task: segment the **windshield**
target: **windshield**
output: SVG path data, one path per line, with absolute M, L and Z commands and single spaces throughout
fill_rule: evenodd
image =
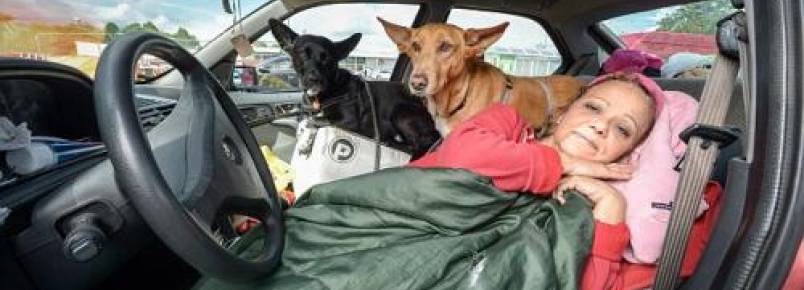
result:
M 159 33 L 174 40 L 191 52 L 195 52 L 233 23 L 233 15 L 225 13 L 220 0 L 140 0 L 136 1 L 114 0 L 1 0 L 0 4 L 0 56 L 29 58 L 51 61 L 74 67 L 94 78 L 97 61 L 106 44 L 120 35 L 130 32 L 142 31 Z M 139 80 L 145 80 L 160 75 L 172 67 L 156 57 L 146 55 L 141 58 L 137 68 L 137 76 Z M 240 0 L 242 15 L 246 15 L 268 0 Z

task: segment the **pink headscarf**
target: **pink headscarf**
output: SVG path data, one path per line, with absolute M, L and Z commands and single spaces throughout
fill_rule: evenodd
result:
M 666 97 L 664 92 L 658 84 L 650 78 L 641 73 L 647 68 L 661 69 L 663 62 L 661 58 L 651 54 L 637 50 L 625 49 L 616 49 L 603 64 L 603 75 L 599 76 L 590 82 L 586 87 L 590 87 L 623 74 L 629 78 L 634 78 L 639 85 L 654 99 L 655 105 L 655 118 L 661 112 L 665 102 Z
M 617 72 L 636 73 L 642 73 L 647 68 L 651 68 L 659 70 L 661 69 L 663 63 L 662 59 L 655 55 L 638 50 L 626 49 L 616 49 L 603 65 L 603 71 L 607 73 Z
M 589 85 L 594 85 L 612 78 L 616 74 L 626 74 L 634 77 L 640 85 L 655 101 L 656 109 L 653 127 L 643 141 L 626 157 L 627 161 L 635 166 L 635 173 L 629 181 L 611 183 L 623 194 L 627 202 L 626 213 L 626 223 L 631 233 L 630 246 L 623 256 L 630 262 L 651 264 L 655 263 L 660 255 L 669 220 L 670 211 L 675 195 L 679 173 L 673 169 L 685 152 L 687 146 L 679 137 L 680 132 L 694 123 L 698 102 L 683 92 L 663 91 L 654 81 L 640 73 L 646 67 L 661 66 L 661 60 L 651 55 L 633 50 L 616 50 L 603 66 L 606 74 L 594 79 Z M 703 201 L 699 209 L 699 215 L 708 207 Z

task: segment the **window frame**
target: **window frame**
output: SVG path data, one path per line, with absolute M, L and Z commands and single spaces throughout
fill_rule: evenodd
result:
M 588 32 L 594 41 L 602 49 L 609 54 L 615 50 L 619 48 L 626 48 L 625 43 L 607 26 L 600 21 L 594 24 L 588 28 Z

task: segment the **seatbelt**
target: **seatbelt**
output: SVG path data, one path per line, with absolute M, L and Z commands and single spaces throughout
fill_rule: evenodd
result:
M 733 91 L 739 66 L 740 53 L 744 51 L 739 48 L 747 39 L 744 11 L 740 11 L 725 18 L 718 22 L 717 42 L 719 51 L 710 74 L 705 84 L 696 118 L 696 123 L 682 132 L 681 136 L 688 144 L 672 209 L 666 237 L 658 265 L 657 274 L 653 289 L 664 290 L 675 289 L 678 282 L 680 269 L 686 249 L 690 231 L 703 195 L 704 188 L 711 175 L 715 160 L 719 153 L 720 147 L 725 146 L 736 140 L 737 134 L 723 126 Z
M 374 171 L 378 171 L 380 169 L 381 161 L 382 157 L 381 156 L 382 152 L 380 135 L 379 120 L 378 122 L 377 108 L 375 103 L 375 99 L 369 87 L 369 83 L 365 80 L 361 78 L 361 79 L 364 84 L 365 90 L 369 99 L 371 110 L 371 114 L 373 129 L 375 145 L 375 152 Z

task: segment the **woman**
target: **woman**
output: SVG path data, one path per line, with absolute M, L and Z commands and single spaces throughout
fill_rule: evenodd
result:
M 629 282 L 624 279 L 622 255 L 629 242 L 629 232 L 624 222 L 626 205 L 623 195 L 604 180 L 629 179 L 632 168 L 619 161 L 635 148 L 650 130 L 655 117 L 662 108 L 664 94 L 652 80 L 638 73 L 615 73 L 602 76 L 592 82 L 580 97 L 553 125 L 550 136 L 535 141 L 532 130 L 511 106 L 496 104 L 454 129 L 437 150 L 411 164 L 417 167 L 438 167 L 463 168 L 480 175 L 491 177 L 495 186 L 505 191 L 531 192 L 538 195 L 552 195 L 562 203 L 564 190 L 574 189 L 583 194 L 594 204 L 593 213 L 595 220 L 594 240 L 582 283 L 582 289 L 630 288 Z
M 558 188 L 556 198 L 561 199 L 563 190 L 574 188 L 585 194 L 595 205 L 594 216 L 598 221 L 613 225 L 622 224 L 625 205 L 621 194 L 601 179 L 629 179 L 632 169 L 627 165 L 615 162 L 635 147 L 652 126 L 655 111 L 660 103 L 639 84 L 636 74 L 612 74 L 598 80 L 557 120 L 550 135 L 540 140 L 535 140 L 531 129 L 511 106 L 496 104 L 456 128 L 444 141 L 438 150 L 412 163 L 415 167 L 440 167 L 463 168 L 492 178 L 495 185 L 505 191 L 526 191 L 538 194 L 549 194 Z M 561 176 L 569 176 L 560 182 Z
M 602 180 L 629 179 L 632 169 L 622 161 L 650 130 L 657 112 L 661 112 L 665 98 L 660 89 L 650 79 L 638 74 L 610 74 L 593 81 L 584 93 L 560 118 L 548 137 L 536 141 L 531 129 L 511 106 L 496 104 L 455 128 L 438 149 L 413 163 L 413 167 L 440 167 L 466 169 L 391 169 L 313 187 L 291 208 L 285 212 L 285 243 L 280 270 L 268 279 L 251 284 L 222 286 L 214 280 L 199 289 L 559 289 L 577 289 L 577 281 L 582 280 L 582 289 L 619 289 L 650 286 L 650 281 L 634 281 L 631 268 L 621 259 L 629 240 L 629 231 L 624 222 L 626 203 L 622 194 Z M 573 189 L 588 197 L 594 206 L 590 215 L 587 203 L 574 194 L 564 199 L 563 190 Z M 564 205 L 526 195 L 515 195 L 507 192 L 531 192 L 537 195 L 552 195 Z M 652 277 L 649 267 L 638 273 Z

